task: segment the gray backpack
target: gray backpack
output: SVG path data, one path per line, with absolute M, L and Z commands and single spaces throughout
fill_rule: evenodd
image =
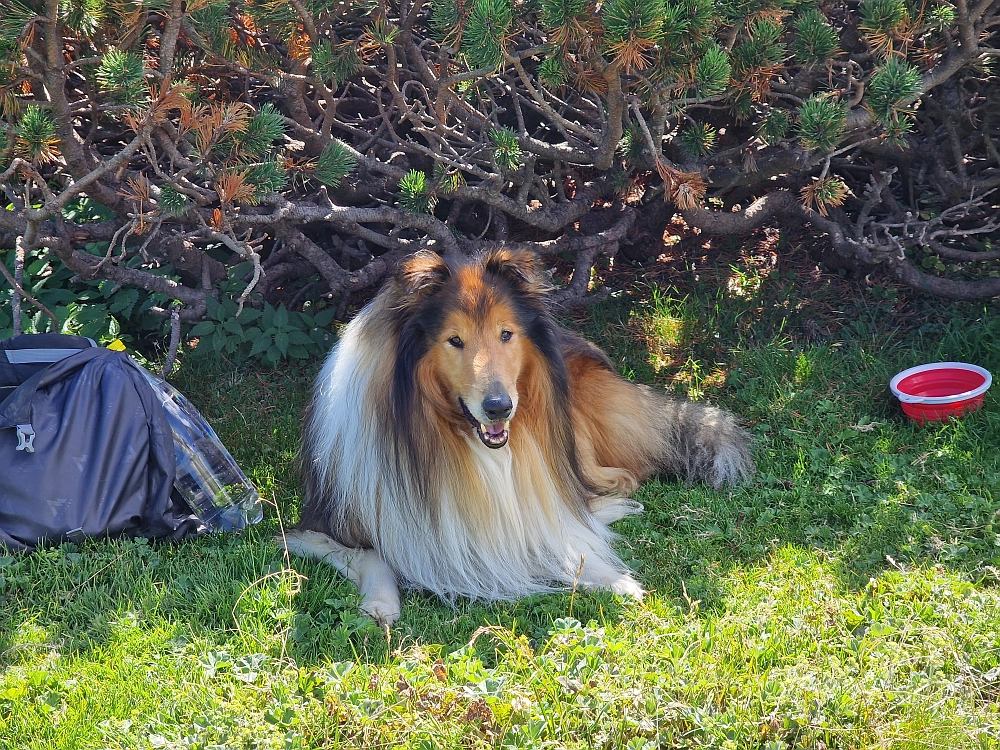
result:
M 125 354 L 98 347 L 91 339 L 55 334 L 31 334 L 0 341 L 0 546 L 12 551 L 34 548 L 37 544 L 106 536 L 139 536 L 178 539 L 205 531 L 238 529 L 260 518 L 259 500 L 251 485 L 199 414 L 177 391 L 148 373 Z M 236 501 L 225 493 L 235 487 L 244 492 Z M 191 453 L 200 444 L 208 448 Z M 216 483 L 203 487 L 206 479 Z

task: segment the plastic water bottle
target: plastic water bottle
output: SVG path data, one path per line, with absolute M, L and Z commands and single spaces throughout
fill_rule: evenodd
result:
M 174 487 L 211 531 L 227 532 L 240 530 L 261 520 L 263 514 L 259 494 L 239 467 L 207 421 L 182 393 L 161 378 L 143 369 L 148 381 L 162 404 L 173 434 L 176 462 Z

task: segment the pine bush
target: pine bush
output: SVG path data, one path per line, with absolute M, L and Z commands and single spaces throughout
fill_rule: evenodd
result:
M 225 299 L 233 310 L 329 308 L 339 315 L 372 291 L 399 259 L 419 249 L 468 253 L 488 243 L 516 241 L 543 254 L 581 257 L 580 269 L 630 244 L 629 258 L 656 257 L 655 226 L 675 214 L 707 235 L 743 233 L 770 219 L 793 218 L 823 237 L 844 265 L 934 294 L 969 299 L 1000 295 L 1000 206 L 1000 95 L 995 70 L 1000 48 L 1000 4 L 869 0 L 843 5 L 787 0 L 300 0 L 292 4 L 267 0 L 0 0 L 0 243 L 10 277 L 48 294 L 45 284 L 106 284 L 101 293 L 137 293 L 124 308 L 148 329 L 165 330 L 173 310 L 187 323 L 201 321 Z M 70 292 L 50 296 L 52 318 L 25 305 L 12 327 L 71 328 L 79 312 Z M 587 302 L 593 285 L 587 279 L 572 279 L 557 298 L 567 305 Z M 8 280 L 0 302 L 14 298 Z

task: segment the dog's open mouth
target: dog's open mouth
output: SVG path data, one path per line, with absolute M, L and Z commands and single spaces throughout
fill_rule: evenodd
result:
M 474 429 L 481 442 L 488 447 L 495 449 L 502 448 L 508 442 L 510 422 L 482 423 L 473 415 L 466 405 L 463 399 L 459 398 L 459 403 L 465 416 Z

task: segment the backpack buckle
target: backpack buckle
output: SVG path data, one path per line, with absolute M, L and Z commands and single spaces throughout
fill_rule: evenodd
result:
M 34 452 L 33 442 L 35 434 L 33 429 L 30 424 L 18 424 L 16 426 L 18 439 L 19 441 L 15 451 L 24 451 L 30 454 Z

